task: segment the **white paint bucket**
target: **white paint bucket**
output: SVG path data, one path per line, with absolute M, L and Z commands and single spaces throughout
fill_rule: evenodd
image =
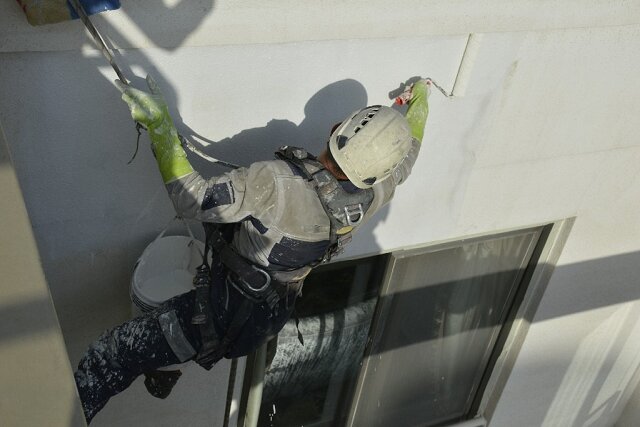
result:
M 166 227 L 155 240 L 148 245 L 136 263 L 131 281 L 130 294 L 132 305 L 132 315 L 135 317 L 152 310 L 161 305 L 164 301 L 193 289 L 192 281 L 198 267 L 202 262 L 202 253 L 204 249 L 204 244 L 192 236 L 164 236 Z

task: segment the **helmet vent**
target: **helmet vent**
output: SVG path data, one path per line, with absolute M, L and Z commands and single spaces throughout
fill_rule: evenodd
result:
M 370 120 L 370 118 L 366 118 L 362 120 L 359 125 L 356 126 L 354 130 L 354 133 L 357 133 L 362 128 L 367 125 L 367 124 Z
M 337 137 L 337 146 L 339 150 L 343 149 L 345 146 L 348 140 L 347 136 L 341 135 Z
M 376 179 L 375 177 L 370 177 L 368 178 L 363 180 L 363 184 L 364 183 L 368 185 L 373 185 L 375 183 Z

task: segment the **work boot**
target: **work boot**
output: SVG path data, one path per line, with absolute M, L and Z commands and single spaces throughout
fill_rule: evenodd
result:
M 144 373 L 145 377 L 144 384 L 149 393 L 153 396 L 160 399 L 164 399 L 168 396 L 182 374 L 180 370 L 164 371 L 155 370 L 150 372 Z

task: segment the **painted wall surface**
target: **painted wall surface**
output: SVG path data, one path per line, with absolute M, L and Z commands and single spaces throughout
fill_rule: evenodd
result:
M 490 426 L 609 426 L 616 421 L 637 381 L 632 375 L 640 365 L 640 283 L 636 274 L 640 256 L 640 162 L 639 81 L 640 22 L 637 2 L 564 2 L 564 6 L 535 7 L 531 1 L 512 2 L 506 12 L 501 2 L 459 3 L 452 7 L 435 1 L 431 9 L 416 1 L 389 9 L 388 2 L 369 2 L 361 15 L 363 2 L 326 2 L 321 12 L 285 2 L 271 10 L 261 3 L 198 2 L 188 8 L 180 1 L 140 1 L 96 18 L 96 22 L 119 47 L 118 61 L 140 88 L 144 74 L 152 73 L 162 86 L 180 131 L 202 139 L 209 154 L 242 164 L 268 158 L 280 144 L 301 145 L 315 152 L 322 148 L 332 124 L 363 105 L 389 102 L 388 92 L 413 75 L 430 76 L 451 90 L 469 31 L 485 31 L 465 97 L 448 100 L 434 92 L 424 146 L 410 180 L 400 188 L 391 204 L 360 232 L 345 257 L 359 256 L 466 236 L 578 217 Z M 137 158 L 128 165 L 137 137 L 127 111 L 112 83 L 113 72 L 74 22 L 30 29 L 11 5 L 0 6 L 0 36 L 0 113 L 73 365 L 96 334 L 129 316 L 128 281 L 137 256 L 173 215 L 144 135 Z M 184 377 L 169 402 L 152 401 L 140 382 L 112 401 L 96 419 L 95 425 L 179 425 L 186 410 L 195 425 L 205 425 L 208 418 L 221 422 L 228 370 L 225 364 L 208 373 L 198 369 Z M 224 172 L 194 157 L 193 165 L 205 175 Z
M 616 422 L 615 427 L 634 427 L 637 423 L 640 418 L 640 387 L 637 387 L 631 396 L 618 421 Z
M 0 123 L 0 216 L 0 269 L 2 280 L 0 288 L 0 405 L 0 419 L 5 426 L 34 426 L 41 425 L 61 427 L 86 425 L 74 383 L 65 345 L 52 300 L 41 266 L 35 241 L 19 185 Z

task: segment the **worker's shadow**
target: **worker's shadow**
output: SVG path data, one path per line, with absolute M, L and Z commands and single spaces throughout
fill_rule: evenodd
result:
M 333 125 L 343 120 L 351 113 L 367 105 L 367 94 L 363 85 L 354 79 L 346 79 L 329 84 L 321 89 L 309 99 L 304 108 L 305 117 L 299 125 L 285 119 L 273 119 L 263 127 L 248 129 L 219 141 L 213 141 L 197 134 L 184 124 L 177 124 L 179 131 L 196 142 L 201 141 L 203 145 L 197 144 L 207 155 L 248 167 L 253 162 L 273 159 L 275 150 L 285 145 L 302 147 L 312 154 L 318 154 L 325 148 Z M 205 176 L 215 175 L 225 170 L 189 153 L 190 159 L 198 171 Z M 175 121 L 180 122 L 179 118 Z

